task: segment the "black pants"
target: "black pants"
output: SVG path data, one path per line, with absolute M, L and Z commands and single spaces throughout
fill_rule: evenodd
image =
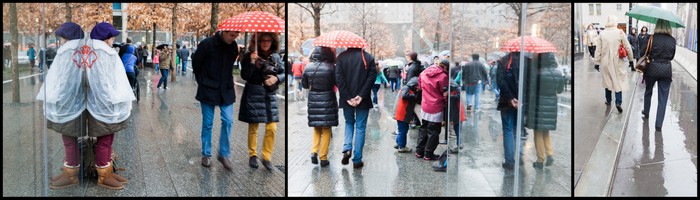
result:
M 646 81 L 646 85 L 644 99 L 644 108 L 643 112 L 646 116 L 650 113 L 650 109 L 654 85 L 658 82 L 658 103 L 656 112 L 656 116 L 655 127 L 662 127 L 665 115 L 666 108 L 672 79 L 670 78 L 657 78 L 645 77 Z
M 126 72 L 127 77 L 131 87 L 134 88 L 135 83 L 136 79 L 136 77 L 135 72 Z
M 592 58 L 594 58 L 595 54 L 596 46 L 588 46 L 589 51 Z
M 423 119 L 422 125 L 419 131 L 419 136 L 418 143 L 416 149 L 416 154 L 421 154 L 425 156 L 434 156 L 434 151 L 437 147 L 439 143 L 439 137 L 441 130 L 441 123 L 430 122 Z

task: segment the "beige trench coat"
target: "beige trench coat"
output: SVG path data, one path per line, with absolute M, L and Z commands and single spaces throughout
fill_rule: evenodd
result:
M 595 54 L 595 64 L 598 64 L 600 68 L 600 72 L 602 76 L 602 86 L 614 92 L 624 91 L 628 89 L 628 78 L 627 74 L 629 71 L 629 61 L 634 61 L 631 46 L 626 37 L 623 31 L 614 27 L 606 27 L 606 29 L 600 32 L 599 36 L 597 38 L 597 48 Z M 627 63 L 623 58 L 619 58 L 618 54 L 618 50 L 621 43 L 623 43 L 624 47 L 628 53 L 627 54 Z

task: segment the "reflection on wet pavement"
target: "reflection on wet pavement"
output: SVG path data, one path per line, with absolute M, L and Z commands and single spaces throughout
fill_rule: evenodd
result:
M 434 172 L 430 166 L 434 163 L 414 158 L 418 129 L 409 129 L 407 147 L 414 149 L 411 153 L 398 153 L 393 148 L 396 136 L 390 133 L 396 129 L 396 121 L 392 119 L 396 94 L 381 88 L 379 92 L 379 110 L 370 110 L 363 156 L 364 168 L 354 170 L 351 165 L 341 165 L 344 122 L 341 109 L 340 126 L 334 127 L 328 157 L 330 165 L 322 168 L 318 165 L 311 164 L 310 159 L 312 128 L 307 126 L 306 101 L 296 101 L 290 100 L 288 109 L 290 121 L 288 159 L 289 168 L 288 187 L 288 196 L 513 196 L 513 188 L 514 176 L 512 172 L 506 172 L 500 167 L 503 157 L 500 113 L 496 112 L 493 94 L 489 92 L 483 93 L 481 99 L 482 110 L 476 113 L 469 113 L 462 127 L 465 148 L 457 154 L 451 154 L 447 163 L 458 163 L 449 166 L 447 172 Z M 560 103 L 567 102 L 569 108 L 560 106 L 559 130 L 552 132 L 552 141 L 556 162 L 543 170 L 534 170 L 531 163 L 535 161 L 534 143 L 531 133 L 525 145 L 524 160 L 526 164 L 521 167 L 520 188 L 520 196 L 571 196 L 571 124 L 570 104 L 571 94 L 568 90 L 560 96 Z M 447 145 L 440 144 L 435 152 L 439 154 L 447 149 Z M 439 139 L 444 139 L 444 130 Z M 456 138 L 448 137 L 451 141 Z
M 649 119 L 644 121 L 641 112 L 643 108 L 645 86 L 638 82 L 636 94 L 633 99 L 632 111 L 629 118 L 622 149 L 620 153 L 611 194 L 613 196 L 697 196 L 697 81 L 681 68 L 677 63 L 673 62 L 673 75 L 664 123 L 661 132 L 655 131 L 654 126 L 657 104 L 657 86 L 655 86 L 652 98 Z
M 125 170 L 118 173 L 130 180 L 123 190 L 110 190 L 96 185 L 96 179 L 83 179 L 82 184 L 76 187 L 62 190 L 51 190 L 47 188 L 47 176 L 58 175 L 65 155 L 61 135 L 47 129 L 47 146 L 42 145 L 44 121 L 41 104 L 33 101 L 42 82 L 38 77 L 21 80 L 21 104 L 11 103 L 11 93 L 9 89 L 3 90 L 3 196 L 197 196 L 285 196 L 285 172 L 276 169 L 269 173 L 265 168 L 251 169 L 248 165 L 247 136 L 247 124 L 237 120 L 242 87 L 236 87 L 237 100 L 234 106 L 234 121 L 231 137 L 231 159 L 234 169 L 230 171 L 225 170 L 219 161 L 213 158 L 211 168 L 201 167 L 201 108 L 195 99 L 196 85 L 190 73 L 177 77 L 177 83 L 168 82 L 168 90 L 159 91 L 154 87 L 161 75 L 154 74 L 153 69 L 146 68 L 139 76 L 141 95 L 141 102 L 133 102 L 132 114 L 128 120 L 128 128 L 115 135 L 113 149 L 119 156 L 120 166 Z M 285 169 L 285 118 L 281 116 L 271 163 L 281 169 Z M 216 108 L 212 132 L 212 153 L 215 157 L 218 151 L 220 123 L 220 111 Z M 48 160 L 48 170 L 43 170 L 44 159 Z M 280 115 L 285 117 L 285 109 L 280 109 Z M 264 133 L 259 133 L 259 142 L 264 137 Z M 280 101 L 280 107 L 285 107 L 284 101 Z M 47 147 L 46 156 L 41 150 Z

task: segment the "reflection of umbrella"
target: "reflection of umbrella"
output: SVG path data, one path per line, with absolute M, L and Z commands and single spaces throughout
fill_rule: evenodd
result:
M 402 61 L 394 59 L 389 59 L 385 61 L 385 65 L 388 66 L 402 66 L 405 64 Z
M 338 48 L 342 47 L 349 48 L 365 48 L 369 46 L 364 39 L 357 35 L 351 32 L 347 31 L 331 31 L 321 35 L 313 42 L 313 46 L 321 46 L 333 48 Z
M 556 52 L 555 46 L 550 42 L 540 38 L 532 36 L 524 36 L 524 51 L 527 52 L 537 53 L 552 52 Z M 513 52 L 519 52 L 521 48 L 521 37 L 517 37 L 508 41 L 501 47 L 500 51 Z
M 161 50 L 166 47 L 170 45 L 168 44 L 160 44 L 162 45 L 158 45 L 156 48 L 156 49 Z
M 308 56 L 314 48 L 315 47 L 311 44 L 314 42 L 315 38 L 311 38 L 303 42 L 301 46 L 302 52 L 302 54 Z
M 246 12 L 235 16 L 225 20 L 218 26 L 217 31 L 229 31 L 252 32 L 272 32 L 281 33 L 285 32 L 285 21 L 271 13 L 258 11 L 251 12 Z
M 675 28 L 680 27 L 684 28 L 682 20 L 672 12 L 668 10 L 660 8 L 661 7 L 642 5 L 637 5 L 629 11 L 624 14 L 626 15 L 639 20 L 652 23 L 656 23 L 656 19 L 663 19 L 669 21 L 671 26 Z
M 495 52 L 494 52 L 487 54 L 487 60 L 497 60 L 502 57 L 506 55 L 505 54 L 504 52 L 497 51 Z

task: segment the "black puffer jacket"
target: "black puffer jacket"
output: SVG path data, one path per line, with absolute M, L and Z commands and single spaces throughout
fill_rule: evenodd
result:
M 643 76 L 645 77 L 658 78 L 672 78 L 672 66 L 671 61 L 674 59 L 676 47 L 676 40 L 672 36 L 665 34 L 656 34 L 652 36 L 651 47 L 649 47 L 649 57 L 651 60 L 648 67 Z
M 235 95 L 232 71 L 235 60 L 238 54 L 237 45 L 235 41 L 231 44 L 226 44 L 222 39 L 219 31 L 213 36 L 211 36 L 201 41 L 198 46 L 198 51 L 195 52 L 192 59 L 192 63 L 193 71 L 198 85 L 195 99 L 202 102 L 218 106 L 231 104 L 235 102 Z M 161 64 L 169 60 L 161 58 Z M 165 65 L 161 65 L 162 70 Z
M 406 83 L 406 81 L 409 80 L 414 77 L 418 77 L 421 72 L 422 72 L 423 68 L 421 65 L 422 64 L 418 61 L 412 61 L 412 62 L 408 64 L 408 68 L 406 76 L 404 82 L 405 85 Z
M 302 78 L 302 87 L 309 90 L 308 97 L 308 125 L 311 127 L 321 127 L 338 126 L 338 104 L 334 90 L 335 78 L 334 53 L 328 48 L 320 47 L 316 47 L 313 54 L 310 57 L 310 62 L 306 66 Z
M 276 91 L 268 91 L 263 84 L 265 75 L 263 70 L 265 66 L 261 60 L 257 61 L 255 65 L 251 63 L 250 52 L 246 52 L 242 58 L 241 63 L 241 76 L 246 82 L 244 90 L 241 99 L 241 104 L 239 114 L 239 120 L 248 123 L 264 123 L 279 122 L 278 99 L 276 95 Z M 260 57 L 277 65 L 275 70 L 278 80 L 277 84 L 284 82 L 285 78 L 284 74 L 285 70 L 279 54 L 273 52 L 269 57 Z
M 557 94 L 563 92 L 564 86 L 564 82 L 563 73 L 557 69 L 557 64 L 553 53 L 544 53 L 538 55 L 532 59 L 531 67 L 527 68 L 527 75 L 525 87 L 525 98 L 523 106 L 526 110 L 525 115 L 525 127 L 538 130 L 555 130 L 557 124 L 558 102 Z

